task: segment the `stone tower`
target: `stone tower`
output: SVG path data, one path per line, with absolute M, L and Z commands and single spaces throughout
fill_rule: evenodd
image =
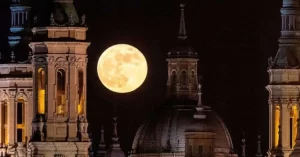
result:
M 11 15 L 10 34 L 8 37 L 8 41 L 11 48 L 10 60 L 13 64 L 14 63 L 18 61 L 20 62 L 24 61 L 23 62 L 28 60 L 28 55 L 29 49 L 28 45 L 31 39 L 31 31 L 30 24 L 31 20 L 30 16 L 31 8 L 28 4 L 27 0 L 12 0 L 11 6 L 10 7 Z
M 179 33 L 177 42 L 176 47 L 171 50 L 168 54 L 167 63 L 168 61 L 168 76 L 167 87 L 168 91 L 167 96 L 178 99 L 186 99 L 197 100 L 197 88 L 198 84 L 197 75 L 197 54 L 189 45 L 187 39 L 185 23 L 184 14 L 184 4 L 181 4 L 181 13 Z
M 269 92 L 269 150 L 272 155 L 288 157 L 293 150 L 294 149 L 297 132 L 297 120 L 299 117 L 299 95 L 300 79 L 299 77 L 300 73 L 299 69 L 300 65 L 300 34 L 298 33 L 300 29 L 300 15 L 299 0 L 283 0 L 283 4 L 281 9 L 282 25 L 281 36 L 279 39 L 279 49 L 274 59 L 270 58 L 268 71 L 269 75 L 269 84 L 267 88 Z
M 10 7 L 11 14 L 10 33 L 8 40 L 11 49 L 8 55 L 0 54 L 0 116 L 0 139 L 2 154 L 7 155 L 15 155 L 15 151 L 16 143 L 26 142 L 26 139 L 32 135 L 32 127 L 31 123 L 33 118 L 32 111 L 33 102 L 32 101 L 32 67 L 28 55 L 29 49 L 28 44 L 30 41 L 31 32 L 30 34 L 30 8 L 25 0 L 12 0 Z
M 88 156 L 88 148 L 91 143 L 87 132 L 88 124 L 86 114 L 86 95 L 87 51 L 90 43 L 85 41 L 87 28 L 85 25 L 85 17 L 84 15 L 79 19 L 75 8 L 73 4 L 73 0 L 52 0 L 53 8 L 49 16 L 49 23 L 45 25 L 38 25 L 39 21 L 36 22 L 36 26 L 32 29 L 33 35 L 33 42 L 30 43 L 30 46 L 33 51 L 33 59 L 32 63 L 33 69 L 33 90 L 34 112 L 35 118 L 33 124 L 34 133 L 32 138 L 31 147 L 35 150 L 34 155 L 40 155 L 52 157 L 56 155 L 71 156 Z

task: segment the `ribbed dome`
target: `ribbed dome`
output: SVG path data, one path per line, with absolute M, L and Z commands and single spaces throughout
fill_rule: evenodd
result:
M 214 132 L 211 126 L 208 124 L 207 123 L 205 119 L 203 120 L 194 119 L 187 127 L 185 131 L 186 132 Z
M 153 117 L 141 125 L 136 133 L 135 138 L 133 142 L 133 153 L 140 154 L 147 153 L 180 152 L 185 151 L 185 132 L 188 129 L 193 129 L 212 130 L 215 134 L 216 132 L 214 146 L 215 147 L 214 151 L 217 153 L 221 153 L 228 154 L 233 147 L 232 143 L 231 138 L 226 127 L 221 119 L 212 111 L 206 113 L 207 117 L 204 121 L 203 126 L 196 126 L 201 124 L 194 122 L 193 114 L 195 110 L 193 104 L 192 106 L 182 105 L 181 107 L 175 106 L 167 106 L 161 107 Z M 194 124 L 196 125 L 189 125 Z

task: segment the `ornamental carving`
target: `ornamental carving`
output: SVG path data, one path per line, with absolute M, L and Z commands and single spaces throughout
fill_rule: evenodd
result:
M 4 92 L 0 95 L 0 99 L 1 101 L 4 100 L 8 100 L 9 99 L 9 95 L 5 92 Z
M 26 155 L 26 149 L 23 143 L 22 142 L 18 142 L 18 145 L 16 149 L 17 151 L 17 157 L 25 157 Z
M 71 65 L 75 65 L 76 60 L 75 56 L 70 56 L 72 57 L 68 57 L 68 63 Z
M 16 91 L 8 91 L 8 94 L 10 98 L 15 98 L 16 94 Z
M 20 92 L 18 93 L 17 93 L 15 98 L 18 99 L 19 98 L 23 98 L 26 102 L 27 100 L 27 95 L 25 93 L 21 92 Z M 16 99 L 16 101 L 17 101 L 17 100 Z
M 38 57 L 38 58 L 34 56 L 33 59 L 33 64 L 35 65 L 42 66 L 42 67 L 46 65 L 47 65 L 47 63 L 45 59 L 46 58 L 40 57 Z
M 54 57 L 53 56 L 49 56 L 48 58 L 47 56 L 47 62 L 49 66 L 50 64 L 50 66 L 54 64 Z
M 28 97 L 32 97 L 33 96 L 33 92 L 32 91 L 28 91 L 26 92 Z
M 68 61 L 64 58 L 60 57 L 55 60 L 56 65 L 61 66 L 63 66 L 68 65 Z

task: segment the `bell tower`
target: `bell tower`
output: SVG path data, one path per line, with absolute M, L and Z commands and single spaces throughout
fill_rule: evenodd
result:
M 184 10 L 185 4 L 180 4 L 181 10 L 179 33 L 176 45 L 168 54 L 167 60 L 168 64 L 168 76 L 167 87 L 168 91 L 167 93 L 167 97 L 172 97 L 178 99 L 186 99 L 197 100 L 197 89 L 198 85 L 197 72 L 197 60 L 198 62 L 197 54 L 189 45 L 187 39 L 185 23 L 184 14 Z
M 281 10 L 282 25 L 281 26 L 281 36 L 279 39 L 279 48 L 274 59 L 269 57 L 269 66 L 268 70 L 269 76 L 269 84 L 267 88 L 269 92 L 269 150 L 272 155 L 288 157 L 290 156 L 296 146 L 296 138 L 298 130 L 297 127 L 297 120 L 299 117 L 299 95 L 300 79 L 299 77 L 300 73 L 299 69 L 300 65 L 300 34 L 298 33 L 300 30 L 300 8 L 298 0 L 283 0 L 283 4 Z
M 54 155 L 81 156 L 88 156 L 88 148 L 91 143 L 87 132 L 88 126 L 86 107 L 86 97 L 87 49 L 91 43 L 85 41 L 87 28 L 85 24 L 85 17 L 84 15 L 79 19 L 72 0 L 53 0 L 53 12 L 48 16 L 50 17 L 48 25 L 44 26 L 39 26 L 39 21 L 35 21 L 36 25 L 32 30 L 34 37 L 30 45 L 33 51 L 33 80 L 34 102 L 34 110 L 36 114 L 33 124 L 34 135 L 31 142 L 32 146 L 38 150 L 37 155 L 56 156 Z

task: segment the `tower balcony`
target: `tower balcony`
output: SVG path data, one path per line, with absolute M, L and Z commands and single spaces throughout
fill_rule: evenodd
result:
M 85 27 L 36 27 L 32 29 L 32 31 L 35 37 L 39 38 L 48 39 L 56 39 L 54 40 L 62 39 L 69 40 L 67 39 L 80 40 L 86 40 L 86 31 L 89 29 Z

